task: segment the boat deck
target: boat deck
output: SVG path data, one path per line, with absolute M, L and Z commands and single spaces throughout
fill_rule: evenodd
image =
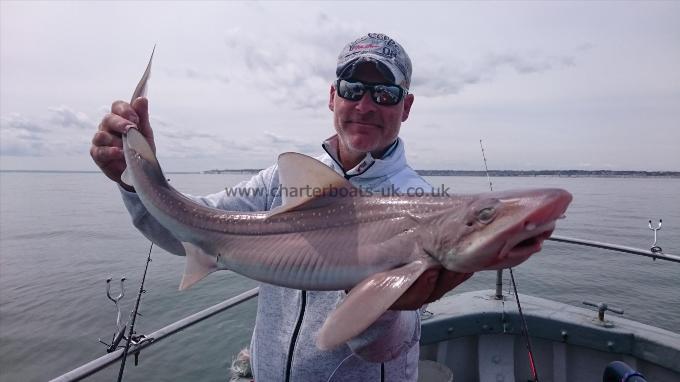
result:
M 519 295 L 530 336 L 536 367 L 541 381 L 586 381 L 601 380 L 603 370 L 609 362 L 620 360 L 639 370 L 651 381 L 680 381 L 680 334 L 612 315 L 605 316 L 605 323 L 600 322 L 595 311 L 526 295 Z M 421 343 L 421 359 L 435 361 L 450 368 L 456 381 L 523 381 L 532 380 L 525 340 L 521 333 L 521 323 L 514 297 L 504 296 L 505 301 L 497 300 L 493 290 L 483 290 L 450 296 L 428 306 L 431 316 L 423 321 Z

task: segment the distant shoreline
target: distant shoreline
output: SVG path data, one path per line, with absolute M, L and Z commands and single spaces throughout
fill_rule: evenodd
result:
M 633 177 L 637 178 L 644 177 L 680 178 L 680 172 L 676 171 L 650 171 L 616 170 L 489 170 L 488 176 L 493 177 L 575 177 Z M 440 170 L 415 170 L 420 176 L 481 176 L 486 177 L 487 173 L 483 171 Z
M 610 178 L 680 178 L 680 171 L 645 171 L 623 170 L 490 170 L 488 175 L 491 177 L 587 177 Z M 453 176 L 486 177 L 487 173 L 484 171 L 470 170 L 415 170 L 420 176 Z M 190 172 L 192 171 L 167 172 L 167 174 L 205 174 L 209 175 L 220 174 L 255 174 L 262 170 L 258 169 L 228 169 L 218 170 L 199 171 Z M 61 174 L 83 173 L 84 174 L 99 174 L 99 171 L 43 170 L 0 170 L 0 173 L 38 173 Z
M 492 177 L 537 177 L 541 176 L 552 177 L 619 177 L 642 178 L 652 177 L 675 178 L 680 178 L 680 171 L 645 171 L 623 170 L 490 170 L 488 175 Z M 487 177 L 486 171 L 469 170 L 415 170 L 420 176 L 476 176 Z M 204 174 L 253 174 L 262 170 L 256 169 L 225 169 L 223 170 L 209 170 L 201 172 Z
M 76 174 L 80 173 L 85 174 L 101 174 L 101 171 L 89 170 L 0 170 L 0 173 L 39 173 L 62 174 Z M 203 172 L 197 171 L 171 171 L 165 173 L 169 174 L 200 174 Z

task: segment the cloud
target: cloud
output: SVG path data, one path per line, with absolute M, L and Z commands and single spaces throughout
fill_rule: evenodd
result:
M 235 141 L 222 137 L 224 135 L 208 133 L 199 129 L 188 130 L 157 116 L 151 116 L 151 123 L 154 128 L 154 135 L 157 147 L 161 155 L 172 158 L 219 158 L 237 151 L 239 155 L 250 150 L 250 146 L 242 141 Z M 163 128 L 155 128 L 159 126 Z
M 229 57 L 242 57 L 244 68 L 248 73 L 247 78 L 264 89 L 261 94 L 275 103 L 283 103 L 293 109 L 315 111 L 324 110 L 327 102 L 328 88 L 335 75 L 334 63 L 342 46 L 360 34 L 361 26 L 339 22 L 323 13 L 318 13 L 312 22 L 286 36 L 273 30 L 270 35 L 275 37 L 268 39 L 255 39 L 253 34 L 240 29 L 228 30 L 224 41 L 227 48 L 237 52 L 230 53 Z
M 16 130 L 4 130 L 3 128 L 0 141 L 0 155 L 5 156 L 17 156 L 21 157 L 30 156 L 42 156 L 46 150 L 45 144 L 38 136 L 33 133 Z
M 48 111 L 52 113 L 51 123 L 55 124 L 59 127 L 68 128 L 91 129 L 92 130 L 98 125 L 88 117 L 85 113 L 73 111 L 73 110 L 66 106 L 62 105 L 63 106 L 48 107 Z
M 297 139 L 286 137 L 267 131 L 265 131 L 263 137 L 256 139 L 253 143 L 260 147 L 263 147 L 270 152 L 278 152 L 291 151 L 307 153 L 312 153 L 320 150 L 320 144 L 307 141 L 302 141 Z
M 45 144 L 42 140 L 42 135 L 49 130 L 34 121 L 17 113 L 13 113 L 0 118 L 0 155 L 7 156 L 41 156 L 45 149 Z
M 468 86 L 491 81 L 498 76 L 500 71 L 509 70 L 520 75 L 538 73 L 570 67 L 575 65 L 576 59 L 573 55 L 547 55 L 539 52 L 521 53 L 504 52 L 506 53 L 492 53 L 480 58 L 474 64 L 466 64 L 449 60 L 430 54 L 422 63 L 422 67 L 418 69 L 418 73 L 414 76 L 411 88 L 420 95 L 432 97 L 445 96 L 459 93 Z M 590 45 L 583 45 L 576 49 L 579 53 L 590 49 Z
M 517 54 L 505 53 L 503 54 L 492 54 L 487 57 L 483 68 L 490 72 L 494 72 L 503 67 L 508 67 L 521 74 L 534 73 L 567 67 L 575 65 L 575 58 L 567 56 L 543 56 L 539 55 L 532 57 L 523 57 Z
M 252 159 L 265 157 L 270 159 L 273 154 L 289 151 L 311 153 L 320 152 L 320 145 L 316 142 L 307 141 L 286 137 L 267 131 L 260 135 L 253 138 L 243 138 L 236 140 L 228 139 L 218 135 L 199 133 L 187 133 L 176 129 L 166 130 L 156 136 L 157 145 L 165 156 L 176 158 L 230 158 L 235 156 L 241 159 L 247 158 Z
M 367 30 L 366 26 L 347 22 L 329 16 L 322 12 L 317 14 L 309 26 L 292 32 L 287 36 L 280 33 L 270 33 L 274 38 L 264 40 L 255 38 L 256 34 L 236 28 L 226 32 L 225 45 L 231 51 L 229 57 L 240 57 L 248 74 L 247 78 L 261 86 L 263 95 L 276 103 L 283 103 L 294 109 L 316 111 L 323 110 L 327 100 L 327 88 L 335 77 L 335 63 L 341 47 Z M 568 54 L 549 54 L 538 51 L 514 52 L 496 52 L 481 56 L 472 62 L 460 62 L 433 52 L 419 55 L 411 88 L 420 95 L 434 97 L 447 96 L 461 92 L 465 87 L 493 80 L 507 71 L 523 75 L 539 73 L 567 68 L 575 65 L 577 55 L 592 49 L 592 44 L 584 43 L 574 49 Z
M 12 113 L 5 117 L 0 117 L 0 126 L 2 126 L 4 132 L 5 129 L 22 131 L 38 133 L 41 132 L 48 131 L 47 129 L 41 126 L 37 123 L 17 113 Z
M 87 152 L 92 137 L 97 125 L 83 112 L 76 111 L 66 106 L 47 107 L 47 113 L 39 117 L 29 117 L 16 113 L 0 117 L 1 138 L 0 143 L 0 155 L 7 156 L 48 156 L 53 155 L 68 156 L 72 155 L 77 156 Z
M 287 151 L 319 152 L 318 145 L 268 132 L 252 138 L 226 138 L 222 135 L 195 129 L 189 131 L 157 116 L 152 116 L 152 126 L 163 126 L 155 130 L 155 138 L 162 163 L 166 163 L 163 158 L 175 159 L 175 167 L 183 168 L 183 163 L 201 168 L 201 163 L 226 163 L 221 167 L 230 168 L 250 167 L 257 163 L 263 166 L 271 163 L 277 153 Z M 36 157 L 48 159 L 54 157 L 69 157 L 89 160 L 89 147 L 96 128 L 85 113 L 76 111 L 67 106 L 47 108 L 41 116 L 28 116 L 16 113 L 0 116 L 0 157 Z
M 230 78 L 226 73 L 208 72 L 203 71 L 192 67 L 174 68 L 165 67 L 161 69 L 164 73 L 170 77 L 175 78 L 181 78 L 198 81 L 208 82 L 217 81 L 225 84 L 230 82 Z

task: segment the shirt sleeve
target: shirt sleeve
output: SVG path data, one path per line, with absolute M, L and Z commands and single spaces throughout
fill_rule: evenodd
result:
M 272 188 L 273 179 L 277 172 L 277 165 L 261 171 L 250 179 L 217 193 L 205 196 L 184 195 L 197 202 L 210 207 L 234 211 L 262 211 L 269 210 L 276 190 Z M 146 209 L 136 193 L 127 191 L 119 186 L 123 201 L 132 219 L 133 225 L 147 238 L 160 247 L 173 254 L 183 256 L 185 255 L 184 248 L 179 240 L 174 237 L 172 233 L 160 224 Z
M 356 355 L 365 360 L 371 362 L 387 362 L 407 352 L 409 349 L 418 344 L 420 337 L 420 310 L 410 311 L 400 311 L 388 310 L 374 323 L 358 336 L 353 338 L 346 343 Z

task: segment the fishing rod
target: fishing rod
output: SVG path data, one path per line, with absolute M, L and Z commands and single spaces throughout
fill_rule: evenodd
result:
M 525 337 L 528 354 L 530 370 L 531 370 L 534 382 L 539 382 L 538 372 L 536 368 L 527 325 L 521 306 L 519 298 L 512 268 L 508 268 L 511 278 L 511 283 L 513 288 L 518 310 L 522 325 L 521 327 L 522 335 Z M 493 191 L 493 185 L 489 174 L 485 152 L 482 141 L 480 138 L 480 144 L 485 170 L 489 184 L 490 191 Z M 497 271 L 497 288 L 496 297 L 501 300 L 504 308 L 504 301 L 502 297 L 502 269 Z
M 142 338 L 133 338 L 134 334 L 134 328 L 142 294 L 145 293 L 144 286 L 146 276 L 149 264 L 151 261 L 151 254 L 153 246 L 153 241 L 150 246 L 141 282 L 134 309 L 130 314 L 130 323 L 128 335 L 126 339 L 126 343 L 123 351 L 122 358 L 117 381 L 121 382 L 125 368 L 127 356 L 132 342 L 134 341 L 136 345 L 145 340 L 148 339 L 141 335 Z
M 146 276 L 149 264 L 151 261 L 151 254 L 153 246 L 153 242 L 151 242 L 143 275 L 140 284 L 140 286 L 135 305 L 135 307 L 131 313 L 130 321 L 131 321 L 126 344 L 122 355 L 122 359 L 117 381 L 121 382 L 127 358 L 131 343 L 134 341 L 136 345 L 146 340 L 154 340 L 143 337 L 143 335 L 133 339 L 135 324 L 142 293 L 145 293 L 144 286 Z M 146 68 L 140 81 L 136 87 L 131 98 L 130 105 L 139 97 L 145 95 L 147 91 L 147 86 L 151 73 L 151 67 L 156 45 L 154 44 L 151 55 Z M 135 353 L 135 364 L 137 364 L 139 352 Z
M 151 254 L 153 247 L 153 242 L 151 242 L 149 249 L 145 266 L 134 308 L 130 313 L 130 316 L 125 324 L 121 323 L 121 311 L 119 301 L 124 297 L 124 285 L 125 277 L 121 278 L 120 283 L 120 294 L 115 297 L 111 295 L 110 286 L 111 278 L 107 279 L 107 297 L 115 304 L 117 311 L 117 316 L 116 321 L 117 329 L 113 336 L 110 345 L 100 339 L 98 341 L 107 346 L 107 353 L 111 353 L 117 350 L 121 341 L 126 339 L 117 381 L 121 382 L 125 368 L 127 356 L 132 344 L 136 347 L 146 342 L 152 342 L 154 338 L 143 335 L 136 336 L 134 329 L 137 315 L 142 315 L 138 313 L 142 294 L 146 292 L 144 286 L 149 264 L 151 261 Z M 130 105 L 138 98 L 146 94 L 148 79 L 149 81 L 152 61 L 156 46 L 154 45 L 149 61 L 141 79 L 135 89 L 131 98 Z M 140 348 L 134 350 L 135 360 L 137 366 Z M 128 335 L 125 337 L 125 331 L 129 326 Z

